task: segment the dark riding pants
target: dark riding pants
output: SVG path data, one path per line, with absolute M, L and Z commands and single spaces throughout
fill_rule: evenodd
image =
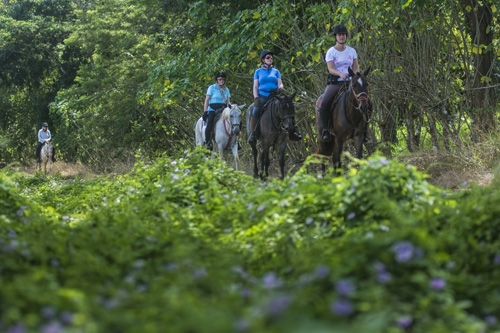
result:
M 212 137 L 213 126 L 214 126 L 215 111 L 208 111 L 207 122 L 207 124 L 205 134 L 205 142 L 207 143 L 211 141 Z
M 40 158 L 40 155 L 42 147 L 43 147 L 44 143 L 38 142 L 36 149 L 36 156 L 37 162 Z
M 321 105 L 319 109 L 320 112 L 327 112 L 331 109 L 330 108 L 338 94 L 340 90 L 345 83 L 343 82 L 338 82 L 336 83 L 327 85 L 323 94 Z
M 253 117 L 258 118 L 260 115 L 262 108 L 267 101 L 269 97 L 270 96 L 265 96 L 259 95 L 258 99 L 259 101 L 259 106 L 255 106 L 255 103 L 254 106 L 252 114 Z

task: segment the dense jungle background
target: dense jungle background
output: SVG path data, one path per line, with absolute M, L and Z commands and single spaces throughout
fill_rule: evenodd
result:
M 496 3 L 492 0 L 412 1 L 274 1 L 222 1 L 130 0 L 120 1 L 20 0 L 0 2 L 0 121 L 3 128 L 0 138 L 2 164 L 19 162 L 23 165 L 33 165 L 37 132 L 42 122 L 47 121 L 57 147 L 59 160 L 69 163 L 80 162 L 95 172 L 115 172 L 119 165 L 132 166 L 137 152 L 144 158 L 152 159 L 194 146 L 193 124 L 202 113 L 204 97 L 216 71 L 226 71 L 233 102 L 251 104 L 252 73 L 259 65 L 258 53 L 264 48 L 272 49 L 276 56 L 275 64 L 282 73 L 287 93 L 297 92 L 296 106 L 297 122 L 305 136 L 304 141 L 290 145 L 288 165 L 301 164 L 316 148 L 314 126 L 314 102 L 324 89 L 327 73 L 323 55 L 334 42 L 332 28 L 341 22 L 350 30 L 348 43 L 358 50 L 360 69 L 373 68 L 369 78 L 376 111 L 371 123 L 367 153 L 378 149 L 387 157 L 423 152 L 439 157 L 435 161 L 450 165 L 491 167 L 497 161 L 496 136 L 498 103 L 500 99 L 499 26 Z M 243 160 L 249 160 L 250 150 L 246 144 L 241 154 Z

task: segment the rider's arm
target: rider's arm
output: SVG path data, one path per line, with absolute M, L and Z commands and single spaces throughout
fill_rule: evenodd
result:
M 209 102 L 211 98 L 211 96 L 207 95 L 206 94 L 206 98 L 204 104 L 204 111 L 207 111 L 208 110 Z
M 257 98 L 259 95 L 258 90 L 259 86 L 259 82 L 258 79 L 254 79 L 253 88 L 253 94 L 254 98 Z
M 282 80 L 281 78 L 278 78 L 278 89 L 283 89 L 283 85 Z
M 330 74 L 337 76 L 345 80 L 348 78 L 348 75 L 339 71 L 335 69 L 334 62 L 332 61 L 327 61 L 328 70 Z
M 356 58 L 354 59 L 353 60 L 352 69 L 354 73 L 355 73 L 359 72 L 358 59 Z

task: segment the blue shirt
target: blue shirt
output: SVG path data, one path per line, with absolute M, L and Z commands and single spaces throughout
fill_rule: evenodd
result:
M 272 67 L 268 69 L 261 67 L 255 71 L 254 76 L 254 80 L 258 80 L 259 85 L 258 90 L 259 95 L 265 96 L 269 96 L 272 90 L 278 89 L 278 79 L 281 79 L 280 71 Z
M 212 104 L 226 104 L 228 99 L 231 97 L 230 92 L 228 88 L 224 86 L 223 90 L 224 92 L 224 96 L 221 92 L 217 83 L 213 84 L 208 87 L 206 95 L 210 96 L 209 105 Z M 207 111 L 215 111 L 214 109 L 209 106 L 208 107 Z

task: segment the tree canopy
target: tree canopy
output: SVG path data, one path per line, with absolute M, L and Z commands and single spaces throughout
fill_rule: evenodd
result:
M 19 0 L 0 3 L 0 105 L 3 111 L 0 116 L 5 129 L 0 138 L 4 162 L 17 160 L 27 163 L 33 158 L 36 132 L 42 121 L 49 121 L 60 154 L 68 161 L 81 161 L 99 170 L 107 170 L 116 161 L 131 161 L 138 149 L 151 158 L 194 145 L 192 126 L 202 112 L 205 91 L 217 70 L 226 71 L 233 101 L 243 104 L 251 101 L 252 72 L 259 66 L 258 54 L 264 47 L 274 51 L 277 67 L 282 73 L 286 91 L 297 92 L 297 122 L 305 135 L 305 141 L 292 147 L 292 155 L 305 157 L 315 148 L 314 103 L 325 87 L 327 70 L 322 56 L 334 43 L 332 28 L 339 23 L 346 25 L 350 31 L 348 43 L 358 51 L 360 68 L 372 67 L 371 95 L 375 105 L 376 117 L 370 128 L 372 141 L 389 155 L 394 144 L 411 151 L 428 146 L 449 150 L 459 149 L 466 140 L 478 140 L 495 129 L 500 97 L 499 26 L 496 3 L 492 0 L 418 1 L 384 1 L 348 0 L 329 2 L 299 0 L 265 1 L 221 1 L 111 0 L 106 2 L 87 0 Z

